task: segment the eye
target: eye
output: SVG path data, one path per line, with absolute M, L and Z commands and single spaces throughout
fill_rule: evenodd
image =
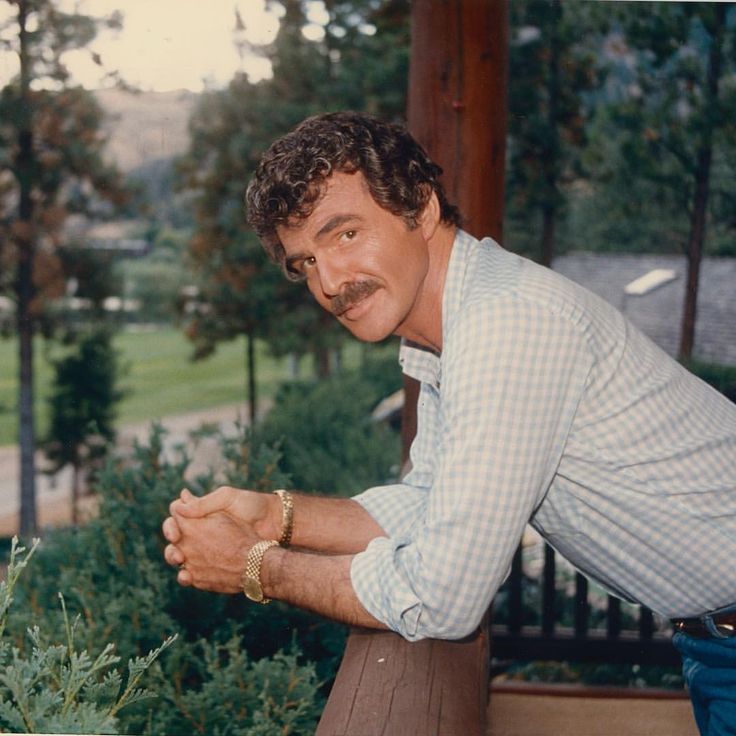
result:
M 306 276 L 303 269 L 303 260 L 301 259 L 289 260 L 287 259 L 284 264 L 283 269 L 286 276 L 289 280 L 297 282 L 304 280 Z
M 345 241 L 349 241 L 353 240 L 356 236 L 358 231 L 354 230 L 347 230 L 341 234 L 341 240 Z
M 296 282 L 305 280 L 308 276 L 310 269 L 316 265 L 316 258 L 312 256 L 306 256 L 286 260 L 284 264 L 284 271 L 288 279 Z

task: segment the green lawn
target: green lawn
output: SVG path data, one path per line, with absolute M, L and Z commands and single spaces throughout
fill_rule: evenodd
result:
M 245 401 L 245 343 L 243 339 L 221 345 L 212 357 L 195 363 L 190 360 L 191 346 L 182 333 L 172 328 L 163 328 L 152 331 L 124 331 L 114 339 L 125 371 L 121 385 L 128 391 L 119 408 L 118 424 L 157 419 L 165 416 Z M 14 444 L 17 438 L 17 341 L 0 339 L 0 445 Z M 268 355 L 265 346 L 258 344 L 257 369 L 259 400 L 272 396 L 279 383 L 288 378 L 287 360 L 275 360 Z M 53 371 L 45 354 L 45 343 L 40 338 L 36 344 L 36 398 L 37 434 L 42 437 L 46 424 L 46 402 Z M 349 364 L 357 360 L 358 350 L 354 345 L 347 353 L 346 360 Z M 300 370 L 303 377 L 311 374 L 309 365 L 301 365 Z M 53 345 L 50 356 L 60 355 L 61 348 Z

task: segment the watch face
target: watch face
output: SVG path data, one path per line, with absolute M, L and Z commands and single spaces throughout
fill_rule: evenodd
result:
M 259 581 L 254 578 L 245 576 L 243 579 L 243 589 L 246 596 L 251 600 L 255 602 L 261 602 L 264 597 L 262 588 Z

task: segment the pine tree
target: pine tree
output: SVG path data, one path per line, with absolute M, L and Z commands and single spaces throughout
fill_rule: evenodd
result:
M 116 173 L 104 164 L 101 155 L 104 142 L 100 129 L 102 113 L 90 95 L 80 88 L 72 86 L 62 58 L 66 51 L 85 47 L 94 37 L 99 21 L 80 14 L 59 12 L 52 0 L 7 0 L 18 12 L 0 30 L 0 43 L 18 54 L 19 74 L 0 91 L 0 273 L 0 288 L 15 301 L 19 359 L 20 524 L 23 535 L 32 534 L 36 527 L 35 480 L 34 456 L 36 439 L 33 411 L 33 340 L 48 299 L 62 295 L 65 277 L 56 251 L 66 214 L 72 209 L 82 211 L 88 207 L 92 194 L 114 201 L 121 199 Z M 106 22 L 118 25 L 117 17 Z
M 115 437 L 114 421 L 116 405 L 123 395 L 117 386 L 118 369 L 117 358 L 111 342 L 110 333 L 103 329 L 84 336 L 75 347 L 75 352 L 55 362 L 55 375 L 49 400 L 50 412 L 50 426 L 45 448 L 46 455 L 52 464 L 49 472 L 57 472 L 66 465 L 72 465 L 72 523 L 78 523 L 78 505 L 83 471 L 91 472 L 102 463 L 108 447 Z
M 557 225 L 566 203 L 565 187 L 582 174 L 581 157 L 586 141 L 586 108 L 583 97 L 601 83 L 602 69 L 593 50 L 601 28 L 596 28 L 596 13 L 581 3 L 544 2 L 533 0 L 525 3 L 511 3 L 510 83 L 509 88 L 509 144 L 507 189 L 510 217 L 522 220 L 524 231 L 529 230 L 529 214 L 541 214 L 542 224 L 538 250 L 538 260 L 549 267 L 555 254 Z

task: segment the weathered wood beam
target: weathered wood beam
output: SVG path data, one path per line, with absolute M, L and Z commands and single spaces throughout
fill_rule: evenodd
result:
M 406 736 L 410 734 L 425 736 L 483 736 L 485 732 L 489 661 L 488 638 L 485 632 L 461 641 L 426 640 L 410 643 L 394 633 L 362 630 L 354 630 L 349 639 L 337 677 L 315 736 Z
M 409 129 L 430 155 L 444 170 L 443 182 L 450 199 L 459 206 L 465 218 L 464 229 L 477 237 L 491 236 L 500 241 L 502 236 L 504 200 L 504 179 L 507 101 L 508 14 L 506 0 L 413 0 L 408 116 Z
M 413 135 L 444 170 L 443 181 L 449 200 L 458 205 L 463 215 L 463 228 L 476 237 L 491 236 L 501 243 L 503 226 L 508 60 L 508 0 L 413 0 L 411 20 L 411 52 L 409 81 L 408 126 Z M 416 400 L 418 388 L 414 379 L 404 378 L 406 406 L 402 416 L 402 465 L 406 464 L 416 427 Z

